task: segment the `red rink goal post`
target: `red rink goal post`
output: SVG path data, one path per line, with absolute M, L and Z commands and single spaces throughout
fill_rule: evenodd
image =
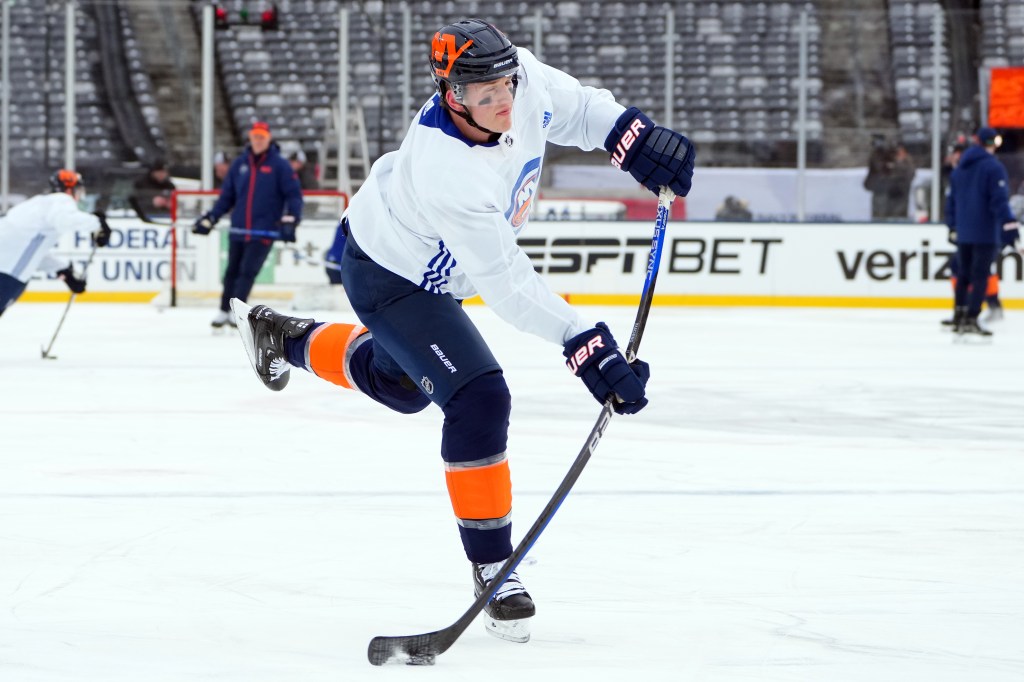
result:
M 332 292 L 324 267 L 324 256 L 333 242 L 337 225 L 348 203 L 348 197 L 342 192 L 327 190 L 304 190 L 303 195 L 303 213 L 294 244 L 274 240 L 271 252 L 257 278 L 249 300 L 295 303 L 297 299 L 344 297 L 342 292 Z M 178 306 L 202 305 L 216 306 L 222 291 L 222 274 L 226 264 L 229 234 L 232 228 L 230 212 L 222 217 L 209 235 L 198 235 L 191 232 L 194 222 L 214 206 L 220 191 L 179 190 L 171 194 L 171 271 L 170 286 L 156 298 L 157 305 Z M 330 307 L 315 304 L 310 307 Z

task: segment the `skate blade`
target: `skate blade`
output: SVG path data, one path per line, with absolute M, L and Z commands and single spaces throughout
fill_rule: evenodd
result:
M 956 334 L 953 339 L 953 343 L 959 345 L 990 345 L 993 341 L 994 336 L 981 336 L 974 334 Z
M 485 615 L 485 627 L 488 633 L 495 637 L 507 641 L 518 643 L 525 643 L 529 641 L 530 637 L 529 619 L 509 620 L 497 620 Z
M 234 328 L 238 331 L 240 337 L 247 356 L 254 371 L 259 375 L 256 364 L 255 351 L 255 344 L 251 327 L 248 322 L 248 312 L 252 308 L 239 299 L 233 298 L 230 302 L 230 306 L 237 323 Z

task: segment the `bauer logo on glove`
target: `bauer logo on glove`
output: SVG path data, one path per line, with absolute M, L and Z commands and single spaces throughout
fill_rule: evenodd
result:
M 617 414 L 634 414 L 647 405 L 648 400 L 645 396 L 645 387 L 650 375 L 649 365 L 638 359 L 631 364 L 626 361 L 605 323 L 599 322 L 596 327 L 572 338 L 565 344 L 563 354 L 567 359 L 566 365 L 577 377 L 578 375 L 600 404 L 612 398 L 612 407 Z

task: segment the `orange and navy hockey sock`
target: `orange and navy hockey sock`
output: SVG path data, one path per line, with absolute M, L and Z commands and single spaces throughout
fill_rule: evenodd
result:
M 375 344 L 371 335 L 364 326 L 340 323 L 316 323 L 301 337 L 285 340 L 286 358 L 290 364 L 302 368 L 331 383 L 366 394 L 370 398 L 400 413 L 407 414 L 419 412 L 431 402 L 404 374 L 395 377 L 382 370 L 374 361 Z
M 306 333 L 299 337 L 285 340 L 285 355 L 290 364 L 307 370 L 326 380 L 346 388 L 358 390 L 349 377 L 347 367 L 352 354 L 359 344 L 370 339 L 366 328 L 359 325 L 336 323 L 314 323 Z M 366 339 L 361 338 L 365 333 Z
M 512 488 L 507 455 L 507 438 L 511 401 L 507 386 L 500 372 L 490 372 L 474 379 L 460 389 L 442 409 L 445 415 L 441 451 L 445 466 L 445 479 L 467 558 L 476 563 L 493 563 L 507 558 L 512 552 L 511 529 Z

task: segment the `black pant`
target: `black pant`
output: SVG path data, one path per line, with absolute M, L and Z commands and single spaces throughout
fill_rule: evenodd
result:
M 220 309 L 225 312 L 230 311 L 230 298 L 238 298 L 243 301 L 247 300 L 257 276 L 272 248 L 272 241 L 263 239 L 252 239 L 248 241 L 238 240 L 230 241 Z
M 987 285 L 992 263 L 998 253 L 998 247 L 993 244 L 959 244 L 957 252 L 959 260 L 960 271 L 955 288 L 955 305 L 959 307 L 967 306 L 967 317 L 977 317 L 981 310 L 982 304 L 986 296 Z

